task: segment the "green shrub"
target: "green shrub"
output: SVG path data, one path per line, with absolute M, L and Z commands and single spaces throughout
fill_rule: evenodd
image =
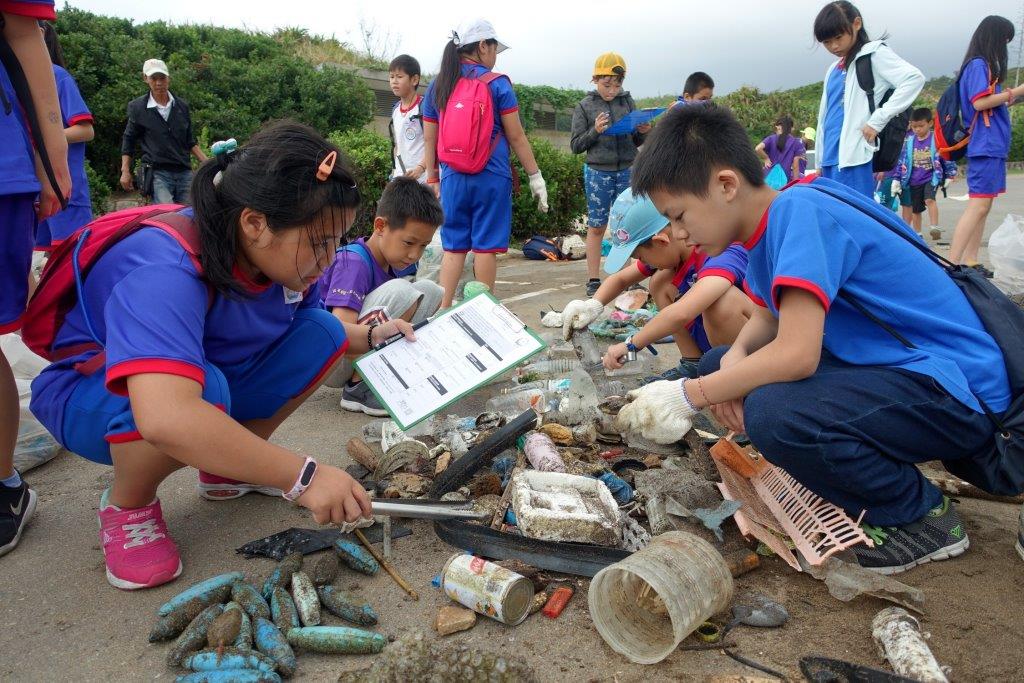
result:
M 372 223 L 381 194 L 389 179 L 392 170 L 390 144 L 390 139 L 366 128 L 330 134 L 329 139 L 343 151 L 353 165 L 362 201 L 351 234 L 368 235 L 371 229 Z
M 68 67 L 94 117 L 96 136 L 87 146 L 87 156 L 97 174 L 112 186 L 119 177 L 121 137 L 125 126 L 127 102 L 147 92 L 140 70 L 145 59 L 158 56 L 166 61 L 171 72 L 171 90 L 190 104 L 195 134 L 203 131 L 207 141 L 236 137 L 241 143 L 266 121 L 291 117 L 324 132 L 360 128 L 372 119 L 373 93 L 361 78 L 350 70 L 316 67 L 296 54 L 294 45 L 262 33 L 200 25 L 177 26 L 159 22 L 136 25 L 129 20 L 103 16 L 69 7 L 59 12 L 57 26 Z
M 94 217 L 100 216 L 110 211 L 109 202 L 111 194 L 111 189 L 109 184 L 101 177 L 95 171 L 87 159 L 84 164 L 84 168 L 89 187 L 92 210 Z
M 586 203 L 582 185 L 582 158 L 563 152 L 544 140 L 531 137 L 531 144 L 538 164 L 546 180 L 549 198 L 549 211 L 546 215 L 539 211 L 528 189 L 528 179 L 520 164 L 514 164 L 520 177 L 521 191 L 513 200 L 513 239 L 522 241 L 535 234 L 557 235 L 567 233 L 575 220 L 585 213 Z M 357 216 L 352 234 L 368 234 L 380 196 L 390 177 L 391 168 L 389 139 L 375 132 L 361 129 L 331 134 L 330 140 L 339 146 L 353 164 L 363 201 Z

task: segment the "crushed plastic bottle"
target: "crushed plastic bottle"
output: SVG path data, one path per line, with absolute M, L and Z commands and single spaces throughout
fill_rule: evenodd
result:
M 568 376 L 558 378 L 545 380 L 539 380 L 532 382 L 504 387 L 500 390 L 500 394 L 512 394 L 530 390 L 537 390 L 554 392 L 560 394 L 567 392 L 571 384 L 571 378 Z
M 572 339 L 572 344 L 576 354 L 584 370 L 593 376 L 596 373 L 603 372 L 603 365 L 602 361 L 603 355 L 602 351 L 593 332 L 586 330 L 579 330 L 574 333 Z
M 545 379 L 551 379 L 563 376 L 580 367 L 580 362 L 572 357 L 553 360 L 541 360 L 530 363 L 517 369 L 516 374 L 517 381 L 530 382 Z
M 558 392 L 540 390 L 535 388 L 496 396 L 488 400 L 485 406 L 485 410 L 508 415 L 520 415 L 524 410 L 532 409 L 541 414 L 545 413 L 557 407 L 559 396 Z
M 543 341 L 547 344 L 547 348 L 537 357 L 540 359 L 573 359 L 577 358 L 576 352 L 571 343 L 564 340 L 560 329 L 556 330 L 545 330 L 540 335 Z
M 571 383 L 569 389 L 561 398 L 558 405 L 558 413 L 555 421 L 567 426 L 572 426 L 595 422 L 600 418 L 600 412 L 598 406 L 598 391 L 594 381 L 583 369 L 578 368 L 571 373 Z

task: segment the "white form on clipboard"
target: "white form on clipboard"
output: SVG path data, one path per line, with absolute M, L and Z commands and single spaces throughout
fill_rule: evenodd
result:
M 355 362 L 356 369 L 401 429 L 405 430 L 507 371 L 547 347 L 542 339 L 489 293 L 484 292 L 446 311 L 415 332 L 417 341 L 410 342 L 402 338 L 382 348 L 365 354 Z

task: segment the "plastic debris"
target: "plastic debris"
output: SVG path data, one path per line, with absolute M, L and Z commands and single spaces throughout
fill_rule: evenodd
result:
M 860 595 L 864 594 L 894 603 L 919 613 L 923 613 L 925 597 L 923 591 L 915 587 L 909 586 L 891 577 L 870 570 L 855 564 L 832 557 L 819 566 L 812 566 L 803 561 L 803 569 L 816 579 L 823 580 L 831 595 L 840 601 L 848 602 Z
M 531 465 L 539 472 L 565 472 L 565 465 L 559 452 L 549 435 L 534 431 L 523 438 L 522 449 Z
M 436 617 L 434 627 L 438 634 L 442 636 L 470 629 L 476 624 L 476 612 L 459 606 L 452 606 L 450 605 L 441 607 Z
M 863 666 L 840 660 L 822 657 L 802 657 L 799 662 L 801 671 L 807 680 L 812 682 L 859 683 L 917 683 L 911 679 L 895 675 L 889 672 Z
M 343 673 L 337 683 L 391 683 L 395 681 L 444 681 L 454 683 L 464 683 L 472 681 L 487 681 L 491 683 L 536 683 L 540 681 L 527 664 L 516 658 L 508 658 L 500 654 L 474 649 L 447 641 L 439 641 L 425 636 L 421 633 L 412 633 L 388 647 L 386 652 L 375 660 L 372 666 L 366 669 Z
M 676 526 L 671 519 L 666 507 L 669 498 L 688 510 L 699 508 L 710 509 L 716 507 L 721 500 L 721 496 L 712 483 L 688 469 L 674 470 L 655 469 L 634 473 L 634 483 L 637 491 L 646 501 L 646 510 L 653 535 L 676 530 Z
M 544 616 L 551 619 L 556 619 L 562 612 L 574 594 L 574 589 L 568 585 L 561 585 L 552 592 L 550 597 L 541 611 Z
M 921 632 L 918 620 L 899 607 L 889 607 L 879 612 L 872 621 L 872 635 L 881 656 L 888 660 L 897 674 L 924 683 L 947 683 L 948 670 L 944 670 L 938 663 L 925 641 L 926 635 Z
M 647 546 L 652 541 L 652 536 L 638 521 L 627 515 L 623 514 L 622 537 L 621 547 L 631 552 L 635 552 Z
M 512 455 L 504 455 L 495 459 L 491 466 L 492 471 L 496 473 L 501 479 L 501 485 L 503 490 L 508 485 L 512 472 L 516 465 L 516 456 Z
M 634 496 L 634 490 L 625 480 L 612 473 L 605 473 L 598 477 L 608 488 L 618 504 L 623 505 L 633 500 Z
M 621 523 L 616 502 L 605 484 L 593 478 L 560 473 L 526 470 L 514 476 L 510 485 L 512 506 L 518 520 L 518 528 L 528 537 L 546 540 L 579 542 L 605 546 L 618 546 L 621 538 Z
M 743 505 L 739 501 L 723 500 L 715 509 L 699 508 L 689 510 L 670 496 L 666 501 L 665 506 L 666 512 L 673 517 L 687 518 L 699 521 L 704 527 L 713 532 L 720 542 L 724 541 L 724 534 L 721 528 L 723 522 L 734 515 Z

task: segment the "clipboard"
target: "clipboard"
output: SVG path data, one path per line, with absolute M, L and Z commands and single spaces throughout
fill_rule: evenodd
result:
M 632 133 L 638 126 L 651 121 L 664 112 L 667 108 L 647 108 L 645 109 L 638 109 L 628 113 L 605 130 L 601 135 L 622 135 Z
M 417 330 L 415 342 L 400 338 L 369 351 L 355 361 L 354 367 L 397 425 L 405 431 L 495 379 L 546 348 L 547 344 L 489 292 L 481 292 L 458 305 L 448 309 Z

